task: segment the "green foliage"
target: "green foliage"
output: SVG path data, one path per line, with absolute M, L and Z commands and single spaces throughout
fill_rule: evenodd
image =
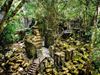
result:
M 0 8 L 2 5 L 5 1 L 6 0 L 0 0 Z
M 92 42 L 92 46 L 93 50 L 91 54 L 92 59 L 91 59 L 93 63 L 93 65 L 95 69 L 94 69 L 96 74 L 99 73 L 100 73 L 100 28 L 94 28 L 92 31 L 92 39 L 91 37 Z
M 100 37 L 99 39 L 100 35 L 100 29 L 99 28 L 95 28 L 93 31 L 92 37 L 91 41 L 92 39 L 93 47 L 96 48 L 100 48 Z
M 20 28 L 20 25 L 18 24 L 19 22 L 18 21 L 16 22 L 17 21 L 13 21 L 9 23 L 5 28 L 2 34 L 2 38 L 3 42 L 7 44 L 8 43 L 12 43 L 18 40 L 19 40 L 19 38 L 17 34 L 16 35 L 16 30 L 17 32 L 18 28 Z
M 91 57 L 92 59 L 90 60 L 92 60 L 95 72 L 96 73 L 100 73 L 100 49 L 94 49 L 92 52 Z

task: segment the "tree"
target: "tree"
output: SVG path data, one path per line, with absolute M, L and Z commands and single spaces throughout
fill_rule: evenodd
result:
M 17 1 L 15 0 L 6 0 L 2 6 L 1 5 L 0 16 L 0 32 L 1 34 L 5 26 L 4 25 L 6 24 L 3 24 L 9 22 L 11 18 L 15 16 L 16 14 L 20 9 L 23 5 L 23 3 L 24 5 L 26 1 L 25 0 L 21 0 L 20 2 L 15 9 L 15 11 L 14 9 L 8 17 L 8 14 L 12 6 L 14 1 Z M 18 0 L 17 2 L 19 2 Z

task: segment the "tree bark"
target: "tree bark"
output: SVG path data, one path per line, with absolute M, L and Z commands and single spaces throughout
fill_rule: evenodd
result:
M 7 22 L 8 23 L 11 19 L 11 18 L 15 16 L 17 12 L 18 12 L 25 2 L 25 0 L 22 0 L 19 4 L 14 11 L 12 11 L 11 15 L 7 17 L 7 15 L 13 2 L 13 0 L 6 0 L 2 7 L 1 6 L 0 17 L 0 32 L 1 34 L 4 28 L 4 23 Z
M 0 32 L 1 32 L 3 28 L 3 24 L 7 15 L 8 12 L 12 4 L 13 0 L 6 0 L 2 7 L 1 6 L 0 15 L 1 15 L 0 18 L 1 16 L 0 21 Z

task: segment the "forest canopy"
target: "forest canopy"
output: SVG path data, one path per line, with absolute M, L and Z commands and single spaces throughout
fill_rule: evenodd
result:
M 0 0 L 0 75 L 99 75 L 100 73 L 100 21 L 100 0 Z

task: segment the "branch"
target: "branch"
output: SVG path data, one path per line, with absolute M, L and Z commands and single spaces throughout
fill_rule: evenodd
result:
M 2 7 L 1 6 L 1 11 L 5 11 L 8 12 L 10 8 L 13 1 L 14 0 L 6 0 Z
M 0 18 L 0 24 L 1 26 L 5 18 L 6 17 L 9 10 L 12 4 L 13 0 L 6 0 L 2 7 L 1 6 L 0 14 L 2 18 Z
M 18 12 L 25 2 L 25 0 L 22 0 L 16 8 L 11 14 L 9 17 L 5 16 L 4 21 L 3 20 L 2 24 L 0 24 L 1 25 L 0 28 L 0 32 L 1 34 L 4 28 L 3 25 L 4 22 L 8 23 L 12 18 L 13 17 L 15 16 L 17 12 Z
M 22 7 L 25 3 L 27 1 L 23 0 L 19 3 L 19 4 L 14 11 L 12 11 L 11 15 L 6 18 L 6 22 L 8 23 L 16 14 Z
M 3 28 L 3 24 L 5 21 L 5 17 L 6 17 L 9 10 L 12 4 L 13 0 L 6 0 L 2 7 L 1 6 L 0 15 L 0 33 L 1 33 Z

